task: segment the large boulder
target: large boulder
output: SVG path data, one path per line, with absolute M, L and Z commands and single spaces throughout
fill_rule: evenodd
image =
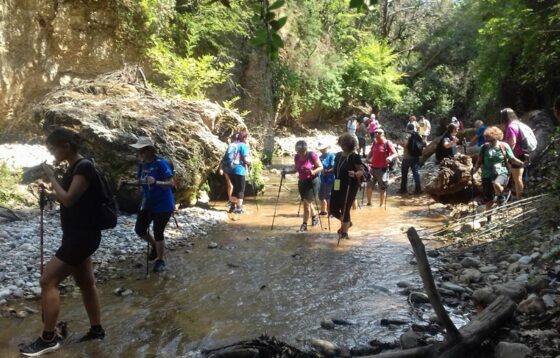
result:
M 95 158 L 97 164 L 109 174 L 115 182 L 134 179 L 137 162 L 136 151 L 128 145 L 135 142 L 137 136 L 150 136 L 155 142 L 159 154 L 173 161 L 177 186 L 176 198 L 179 203 L 192 206 L 196 200 L 199 188 L 204 183 L 211 172 L 215 171 L 227 146 L 224 140 L 233 133 L 245 127 L 240 115 L 209 102 L 192 102 L 175 99 L 171 100 L 163 98 L 141 85 L 128 82 L 121 72 L 100 76 L 94 80 L 81 81 L 58 89 L 48 94 L 35 108 L 35 116 L 47 133 L 58 125 L 76 129 L 86 140 L 83 151 L 86 155 Z
M 426 186 L 426 192 L 435 196 L 443 196 L 458 193 L 470 189 L 473 182 L 477 191 L 481 189 L 481 180 L 479 172 L 472 177 L 471 172 L 473 165 L 471 157 L 461 154 L 459 154 L 453 158 L 446 158 L 442 160 L 436 176 L 431 178 L 430 182 Z

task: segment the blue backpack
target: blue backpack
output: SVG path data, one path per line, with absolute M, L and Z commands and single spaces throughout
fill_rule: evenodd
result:
M 232 172 L 235 166 L 239 164 L 240 164 L 239 151 L 238 144 L 236 143 L 230 143 L 222 159 L 222 167 L 224 171 L 228 172 Z

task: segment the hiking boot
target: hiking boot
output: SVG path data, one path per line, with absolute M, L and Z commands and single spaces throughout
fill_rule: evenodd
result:
M 243 214 L 244 212 L 243 208 L 235 208 L 233 211 L 234 214 Z
M 24 344 L 20 346 L 20 353 L 26 356 L 33 357 L 39 356 L 58 350 L 60 347 L 60 338 L 55 334 L 53 339 L 50 341 L 45 341 L 42 337 L 38 337 L 34 342 L 28 344 Z
M 93 340 L 103 340 L 105 336 L 105 332 L 102 327 L 98 328 L 95 328 L 91 327 L 87 333 L 82 337 L 79 340 L 79 342 L 83 342 Z
M 307 223 L 302 223 L 299 230 L 297 231 L 299 232 L 303 232 L 307 231 Z
M 155 247 L 152 243 L 150 251 L 148 255 L 148 260 L 151 261 L 155 260 L 157 257 L 157 252 Z
M 153 272 L 157 272 L 156 273 L 165 271 L 166 269 L 166 265 L 164 260 L 161 260 L 159 259 L 155 261 L 153 269 Z
M 312 226 L 316 226 L 319 225 L 320 221 L 319 222 L 319 218 L 316 214 L 316 216 L 313 216 L 312 219 Z

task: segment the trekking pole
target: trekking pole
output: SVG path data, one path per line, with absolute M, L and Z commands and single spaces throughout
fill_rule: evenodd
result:
M 273 230 L 274 223 L 276 215 L 278 202 L 279 202 L 280 193 L 282 188 L 282 185 L 284 177 L 282 174 L 281 179 L 281 181 L 280 181 L 278 193 L 276 202 L 274 210 L 273 218 L 271 226 L 271 230 Z
M 348 201 L 350 185 L 349 181 L 348 180 L 347 186 L 342 214 L 341 221 L 341 225 L 340 232 L 338 233 L 338 237 L 337 248 L 339 245 L 342 234 L 343 227 L 345 214 L 346 214 Z
M 39 195 L 40 217 L 40 227 L 39 231 L 40 237 L 40 272 L 41 276 L 43 275 L 44 265 L 44 211 L 46 204 L 47 200 L 46 195 L 45 188 L 44 184 L 40 183 L 39 186 Z
M 385 188 L 385 200 L 384 207 L 385 205 L 385 210 L 387 210 L 387 205 L 388 195 L 389 179 L 390 171 L 388 167 L 387 170 L 387 184 Z

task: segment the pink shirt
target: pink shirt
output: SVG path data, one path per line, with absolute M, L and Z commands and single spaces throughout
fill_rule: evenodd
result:
M 515 145 L 512 149 L 513 153 L 517 158 L 521 158 L 524 155 L 521 144 L 522 139 L 521 138 L 521 134 L 519 125 L 515 122 L 511 122 L 505 127 L 504 142 L 509 144 L 514 137 L 516 141 Z
M 298 173 L 299 180 L 304 180 L 312 178 L 309 171 L 315 169 L 315 163 L 318 159 L 318 155 L 312 151 L 308 151 L 306 156 L 302 156 L 297 153 L 294 160 L 295 162 L 295 167 Z
M 377 120 L 375 119 L 374 119 L 369 123 L 368 128 L 368 132 L 373 133 L 377 129 L 379 124 Z
M 392 143 L 386 140 L 378 142 L 377 141 L 372 144 L 370 155 L 372 156 L 371 163 L 371 168 L 385 168 L 389 165 L 386 160 L 387 157 L 396 153 L 395 149 Z M 389 143 L 387 144 L 388 154 L 386 151 L 385 143 Z

